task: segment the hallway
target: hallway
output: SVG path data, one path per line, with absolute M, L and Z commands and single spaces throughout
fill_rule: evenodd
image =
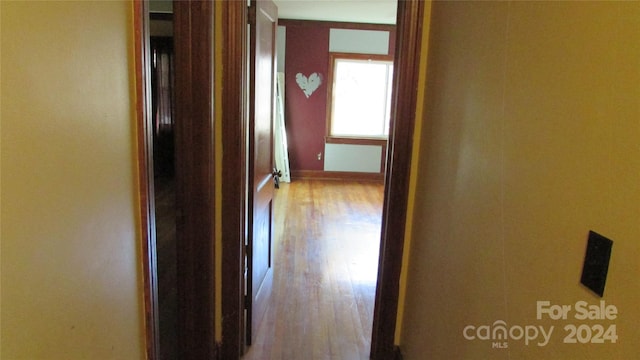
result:
M 368 359 L 369 355 L 377 271 L 383 191 L 383 185 L 378 183 L 299 180 L 291 183 L 283 183 L 276 193 L 274 208 L 275 212 L 274 280 L 271 302 L 258 333 L 256 342 L 242 359 L 336 359 L 345 360 Z

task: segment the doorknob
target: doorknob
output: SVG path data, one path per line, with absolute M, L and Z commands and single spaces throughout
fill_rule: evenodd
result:
M 279 170 L 275 168 L 273 168 L 273 172 L 272 173 L 274 180 L 274 185 L 276 189 L 279 189 L 279 179 L 282 175 L 282 172 Z

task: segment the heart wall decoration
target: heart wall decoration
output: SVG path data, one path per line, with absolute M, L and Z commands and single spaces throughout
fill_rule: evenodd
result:
M 322 82 L 322 76 L 319 74 L 314 72 L 308 77 L 301 73 L 296 73 L 296 81 L 299 86 L 302 90 L 307 98 L 308 98 L 312 95 L 314 91 L 318 89 Z

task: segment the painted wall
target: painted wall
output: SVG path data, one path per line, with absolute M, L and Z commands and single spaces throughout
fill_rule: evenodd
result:
M 432 10 L 425 110 L 417 177 L 405 306 L 400 344 L 405 359 L 628 359 L 638 358 L 640 281 L 640 102 L 640 2 L 434 2 Z M 600 299 L 579 284 L 589 229 L 596 231 L 615 241 L 603 301 L 617 308 L 615 319 L 577 320 L 576 301 L 600 306 Z M 537 326 L 539 336 L 527 345 L 524 339 L 496 340 L 505 350 L 477 337 L 478 326 L 488 325 L 491 330 L 496 320 L 504 320 L 509 330 L 517 326 Z M 615 344 L 605 338 L 603 344 L 563 344 L 568 325 L 583 326 L 582 337 L 596 333 L 594 326 L 602 325 L 605 330 L 614 324 L 618 338 Z M 537 301 L 571 306 L 566 319 L 554 320 L 544 313 L 538 320 Z M 553 330 L 546 345 L 538 329 Z M 467 340 L 462 332 L 468 326 L 476 326 L 467 334 L 477 339 Z
M 379 173 L 382 171 L 381 166 L 382 146 L 374 145 L 333 144 L 327 143 L 325 146 L 325 154 L 324 171 L 343 171 L 362 172 Z
M 322 155 L 324 151 L 324 138 L 326 130 L 326 112 L 327 90 L 326 85 L 329 56 L 328 50 L 329 42 L 329 30 L 324 27 L 300 26 L 286 26 L 285 78 L 285 116 L 288 138 L 290 167 L 292 171 L 299 170 L 323 170 Z M 307 77 L 315 73 L 323 79 L 321 85 L 307 98 L 296 82 L 296 76 L 299 72 Z M 319 160 L 317 154 L 322 154 Z
M 361 171 L 359 161 L 348 164 L 338 163 L 325 164 L 331 160 L 325 156 L 327 152 L 348 151 L 338 155 L 338 158 L 347 159 L 367 154 L 368 159 L 377 162 L 374 170 L 364 169 L 371 172 L 380 172 L 380 156 L 381 146 L 376 146 L 376 150 L 371 152 L 359 145 L 346 146 L 333 146 L 336 144 L 325 144 L 327 113 L 327 88 L 329 65 L 329 52 L 348 52 L 378 54 L 392 54 L 395 47 L 395 38 L 393 33 L 387 35 L 380 31 L 345 28 L 332 28 L 331 23 L 319 22 L 288 23 L 284 21 L 279 29 L 279 33 L 286 34 L 285 57 L 285 85 L 286 89 L 285 116 L 288 138 L 290 166 L 292 171 L 326 171 L 347 168 L 351 171 Z M 322 79 L 321 84 L 308 98 L 296 82 L 298 72 L 308 78 L 315 73 Z
M 141 288 L 137 226 L 134 133 L 132 5 L 123 1 L 77 2 L 17 2 L 1 1 L 0 5 L 2 45 L 1 92 L 2 96 L 1 173 L 2 194 L 1 265 L 1 359 L 142 359 L 143 355 Z

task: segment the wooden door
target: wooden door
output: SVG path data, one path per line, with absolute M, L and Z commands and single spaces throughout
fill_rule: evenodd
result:
M 249 13 L 250 31 L 250 81 L 248 141 L 248 210 L 247 283 L 247 344 L 250 345 L 255 339 L 258 327 L 265 314 L 271 291 L 273 275 L 272 263 L 273 213 L 273 195 L 274 189 L 273 172 L 273 130 L 275 103 L 275 44 L 277 25 L 277 8 L 271 0 L 252 1 Z

